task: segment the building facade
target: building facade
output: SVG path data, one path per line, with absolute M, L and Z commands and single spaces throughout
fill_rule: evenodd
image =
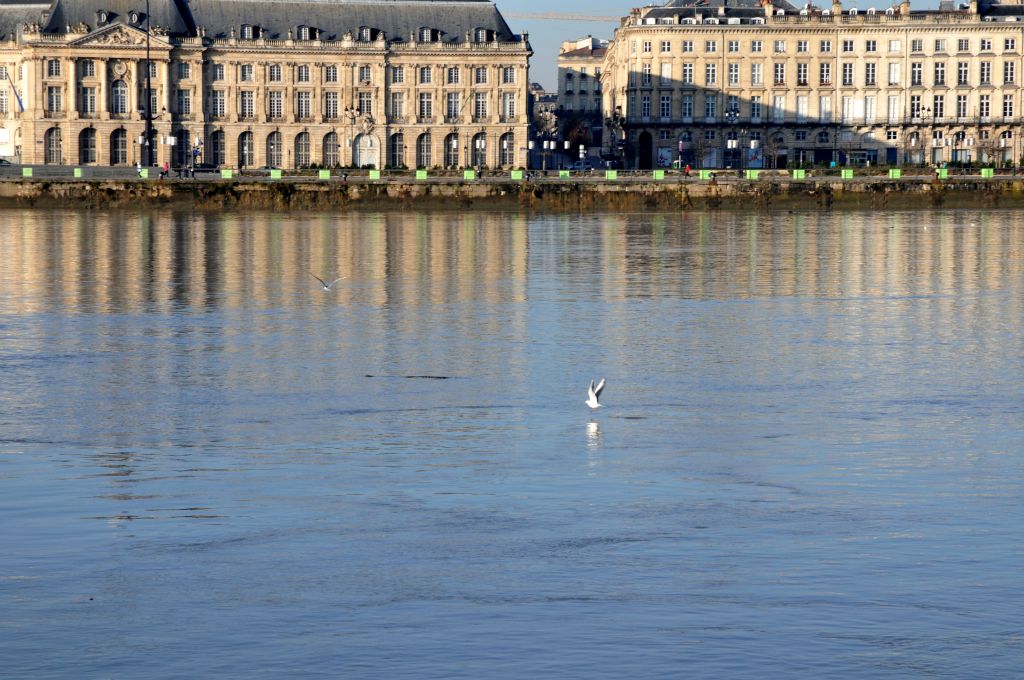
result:
M 802 164 L 865 164 L 1018 163 L 1024 148 L 1019 141 L 1024 128 L 1024 101 L 1020 91 L 1024 50 L 1024 5 L 972 3 L 954 7 L 945 3 L 936 11 L 912 11 L 909 1 L 890 8 L 844 10 L 838 0 L 830 8 L 796 8 L 782 0 L 672 0 L 666 4 L 635 10 L 622 20 L 606 57 L 602 78 L 606 119 L 605 152 L 619 155 L 628 167 L 651 168 L 678 162 L 700 167 L 760 168 Z
M 0 156 L 26 164 L 131 165 L 151 159 L 155 164 L 188 165 L 194 160 L 234 168 L 371 167 L 525 167 L 528 143 L 529 36 L 513 34 L 493 3 L 483 0 L 314 1 L 243 2 L 238 0 L 149 0 L 150 17 L 145 0 L 56 0 L 43 4 L 23 4 L 34 0 L 1 0 L 0 5 Z M 152 115 L 150 139 L 146 140 L 147 115 Z
M 562 134 L 574 147 L 583 142 L 586 148 L 585 154 L 600 155 L 603 139 L 603 124 L 601 76 L 609 42 L 588 36 L 581 39 L 562 42 L 557 61 L 559 90 L 558 95 L 559 107 L 558 114 L 563 125 Z

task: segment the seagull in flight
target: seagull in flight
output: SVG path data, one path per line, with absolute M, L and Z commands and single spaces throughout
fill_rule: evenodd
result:
M 338 278 L 329 283 L 326 282 L 322 279 L 311 273 L 311 276 L 320 282 L 323 286 L 323 290 L 327 291 L 331 291 L 333 286 L 342 280 L 342 278 Z
M 596 386 L 593 380 L 591 381 L 588 393 L 588 399 L 585 403 L 592 409 L 596 409 L 602 406 L 598 401 L 601 393 L 605 387 L 606 381 L 603 377 Z

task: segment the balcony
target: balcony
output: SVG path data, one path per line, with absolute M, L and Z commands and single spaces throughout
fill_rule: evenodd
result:
M 78 114 L 79 119 L 86 120 L 92 120 L 99 119 L 99 114 L 95 111 L 79 111 Z
M 403 115 L 389 115 L 386 121 L 390 124 L 404 124 L 409 122 L 407 117 Z M 335 119 L 328 118 L 329 121 L 333 121 Z
M 453 115 L 446 115 L 444 118 L 444 122 L 447 124 L 456 124 L 461 122 L 461 116 L 457 114 Z
M 499 117 L 499 122 L 504 123 L 513 123 L 518 122 L 518 116 L 511 114 L 504 114 Z
M 422 124 L 431 124 L 435 123 L 435 117 L 431 115 L 418 115 L 417 118 L 417 123 Z
M 472 123 L 486 123 L 490 121 L 490 117 L 487 115 L 478 115 L 476 114 L 472 116 Z
M 63 119 L 66 115 L 64 111 L 57 110 L 53 111 L 48 110 L 44 112 L 44 119 Z
M 784 87 L 786 83 L 784 79 L 775 79 L 774 82 L 774 86 L 777 87 Z

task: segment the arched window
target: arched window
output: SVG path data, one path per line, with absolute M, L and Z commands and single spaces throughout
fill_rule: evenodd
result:
M 206 149 L 206 162 L 218 167 L 226 163 L 226 141 L 225 134 L 222 130 L 218 130 L 211 133 L 208 142 Z
M 296 167 L 301 168 L 309 167 L 312 163 L 311 159 L 310 138 L 308 132 L 301 132 L 296 136 L 294 154 Z
M 327 167 L 336 167 L 340 166 L 338 135 L 334 132 L 330 132 L 324 136 L 322 144 L 322 151 L 323 165 Z
M 404 136 L 401 132 L 391 135 L 390 142 L 390 149 L 389 166 L 393 168 L 400 168 L 405 167 L 405 149 Z
M 62 136 L 60 128 L 54 127 L 47 130 L 44 135 L 44 162 L 47 164 L 62 164 Z
M 427 168 L 431 166 L 432 162 L 432 139 L 430 133 L 425 133 L 418 136 L 416 147 L 416 163 L 418 168 Z
M 486 133 L 478 133 L 473 137 L 472 144 L 472 156 L 473 160 L 472 164 L 477 167 L 486 167 L 487 152 Z
M 94 128 L 87 128 L 82 130 L 79 136 L 79 164 L 96 164 L 96 132 Z
M 276 131 L 268 135 L 266 142 L 266 165 L 272 168 L 278 168 L 282 167 L 283 148 L 282 147 L 282 137 L 280 133 Z
M 128 88 L 126 84 L 123 80 L 116 80 L 111 87 L 111 111 L 113 114 L 124 115 L 128 113 Z
M 371 34 L 372 32 L 370 28 L 364 26 L 359 28 L 358 39 L 359 41 L 368 42 L 371 40 Z
M 516 155 L 515 150 L 515 141 L 513 133 L 509 132 L 502 135 L 499 141 L 500 161 L 500 165 L 505 166 L 511 166 L 515 164 Z
M 113 130 L 110 140 L 110 164 L 113 166 L 124 165 L 128 165 L 128 142 L 127 133 L 124 128 Z
M 451 133 L 445 137 L 444 144 L 444 166 L 447 168 L 454 168 L 460 166 L 459 157 L 459 137 L 457 133 Z
M 239 135 L 238 156 L 238 164 L 241 169 L 255 165 L 254 154 L 255 154 L 253 133 L 250 131 L 245 131 Z

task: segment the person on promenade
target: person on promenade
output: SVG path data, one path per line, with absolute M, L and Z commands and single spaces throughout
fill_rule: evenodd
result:
M 691 166 L 688 164 L 686 164 L 684 170 L 684 176 L 689 179 L 691 171 Z

